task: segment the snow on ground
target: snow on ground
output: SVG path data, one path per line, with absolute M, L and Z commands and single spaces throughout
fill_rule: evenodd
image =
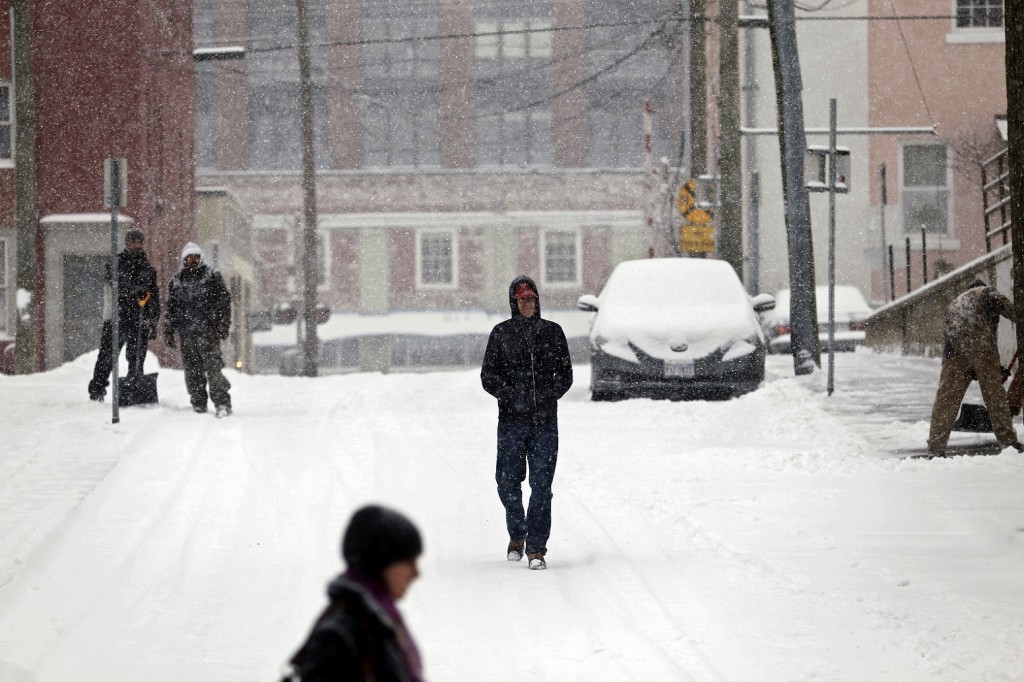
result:
M 122 409 L 120 424 L 110 424 L 110 407 L 85 400 L 93 353 L 50 373 L 0 379 L 0 411 L 4 416 L 0 488 L 0 681 L 273 681 L 323 604 L 325 583 L 339 570 L 338 537 L 352 510 L 370 500 L 395 505 L 415 519 L 426 537 L 421 577 L 401 604 L 434 680 L 1020 680 L 1024 660 L 1024 456 L 1011 451 L 987 457 L 905 461 L 872 445 L 880 439 L 897 447 L 921 447 L 927 423 L 871 421 L 871 435 L 826 408 L 822 374 L 793 378 L 790 357 L 770 357 L 770 381 L 757 392 L 729 402 L 588 401 L 588 368 L 577 367 L 576 384 L 560 405 L 561 441 L 547 573 L 503 560 L 507 538 L 493 480 L 496 409 L 473 370 L 423 374 L 359 374 L 311 379 L 231 374 L 236 415 L 226 421 L 190 412 L 180 371 L 160 370 L 160 407 Z M 872 354 L 856 353 L 836 362 L 872 363 Z

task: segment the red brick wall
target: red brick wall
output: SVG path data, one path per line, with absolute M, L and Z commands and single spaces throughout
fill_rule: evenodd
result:
M 360 301 L 358 251 L 359 247 L 358 234 L 355 230 L 346 229 L 330 231 L 330 291 L 321 293 L 322 298 L 335 312 L 358 312 Z

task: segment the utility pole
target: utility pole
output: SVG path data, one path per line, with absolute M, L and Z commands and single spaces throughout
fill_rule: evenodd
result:
M 689 46 L 690 54 L 689 65 L 690 87 L 690 163 L 689 170 L 692 178 L 707 171 L 707 137 L 706 114 L 707 109 L 706 84 L 706 50 L 705 0 L 689 0 L 691 28 Z
M 718 251 L 719 257 L 732 265 L 742 282 L 744 278 L 743 254 L 742 165 L 740 134 L 739 34 L 738 27 L 738 0 L 719 0 L 719 13 L 720 49 L 719 70 L 720 104 L 719 109 L 721 137 L 719 171 L 719 185 L 722 201 L 719 210 Z
M 16 332 L 15 365 L 17 374 L 26 374 L 38 370 L 35 338 L 37 298 L 35 289 L 36 281 L 36 233 L 38 228 L 34 192 L 35 175 L 34 166 L 34 114 L 31 72 L 31 0 L 14 0 L 11 8 L 14 62 L 13 66 L 15 103 L 15 212 L 17 255 L 16 278 L 18 315 Z
M 791 298 L 790 324 L 795 374 L 799 375 L 811 373 L 821 364 L 817 330 L 813 246 L 808 197 L 804 182 L 804 157 L 806 146 L 802 105 L 802 80 L 800 71 L 793 0 L 768 0 L 769 24 L 776 89 L 782 181 L 784 196 Z
M 1008 169 L 1010 194 L 1013 286 L 1017 349 L 1024 349 L 1024 228 L 1020 228 L 1024 220 L 1024 122 L 1024 0 L 1005 0 L 1005 51 L 1007 107 Z
M 303 362 L 302 375 L 307 376 L 317 376 L 318 348 L 317 326 L 315 316 L 318 274 L 317 259 L 317 234 L 318 222 L 316 200 L 316 177 L 313 120 L 313 107 L 311 89 L 311 69 L 309 51 L 306 0 L 296 0 L 297 13 L 298 55 L 300 83 L 300 97 L 299 102 L 301 121 L 302 183 L 304 205 L 303 236 L 303 315 L 305 330 L 302 350 Z
M 748 187 L 747 227 L 748 271 L 748 291 L 755 295 L 760 291 L 760 256 L 759 216 L 760 200 L 760 181 L 758 169 L 757 141 L 755 137 L 749 135 L 745 140 L 746 166 L 749 180 Z M 748 128 L 756 127 L 756 107 L 755 96 L 758 90 L 755 73 L 755 57 L 754 50 L 755 28 L 751 26 L 744 29 L 744 125 Z M 749 16 L 751 8 L 750 0 L 745 0 L 745 13 Z

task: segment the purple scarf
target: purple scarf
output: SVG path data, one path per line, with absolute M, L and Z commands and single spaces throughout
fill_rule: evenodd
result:
M 381 581 L 367 577 L 352 569 L 348 569 L 343 575 L 349 579 L 365 588 L 376 602 L 390 618 L 394 624 L 398 642 L 404 654 L 411 679 L 415 682 L 423 682 L 422 662 L 418 648 L 397 607 L 386 587 Z

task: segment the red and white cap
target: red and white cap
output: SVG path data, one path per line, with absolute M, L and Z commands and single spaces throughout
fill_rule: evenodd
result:
M 519 283 L 516 287 L 514 293 L 514 297 L 516 300 L 529 297 L 539 298 L 537 293 L 533 286 L 529 283 L 524 281 Z

